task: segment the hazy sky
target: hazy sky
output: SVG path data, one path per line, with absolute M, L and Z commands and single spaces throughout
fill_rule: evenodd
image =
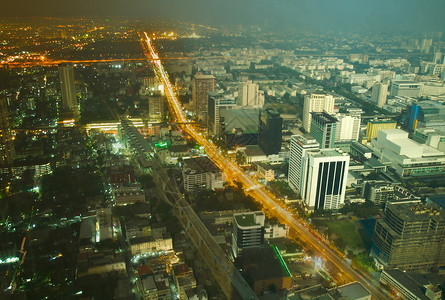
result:
M 392 28 L 398 31 L 403 30 L 432 30 L 445 31 L 445 0 L 156 0 L 9 0 L 3 0 L 1 16 L 132 16 L 203 23 L 216 25 L 227 24 L 245 24 L 292 27 L 302 26 L 315 29 L 336 29 L 375 30 L 381 31 Z

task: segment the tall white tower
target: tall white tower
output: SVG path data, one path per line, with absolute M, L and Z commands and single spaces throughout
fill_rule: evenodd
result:
M 379 107 L 382 108 L 386 103 L 388 91 L 388 85 L 378 82 L 373 85 L 372 90 L 371 100 Z
M 265 99 L 264 92 L 260 90 L 258 84 L 251 82 L 253 81 L 248 81 L 240 85 L 239 92 L 239 96 L 238 102 L 239 100 L 239 105 L 244 106 L 258 107 L 263 108 Z
M 303 120 L 303 127 L 308 134 L 310 132 L 311 120 L 311 112 L 322 112 L 324 111 L 330 114 L 334 113 L 334 99 L 332 95 L 323 94 L 319 93 L 314 94 L 306 95 L 304 99 Z
M 59 67 L 59 76 L 62 94 L 62 110 L 77 110 L 77 100 L 75 91 L 74 74 L 73 65 L 69 64 L 60 64 Z
M 302 187 L 304 187 L 306 178 L 302 176 L 303 170 L 307 169 L 307 159 L 306 154 L 311 151 L 319 151 L 319 144 L 312 136 L 307 136 L 295 135 L 291 137 L 290 152 L 289 162 L 288 179 L 289 185 L 294 189 L 298 190 L 299 193 L 302 194 Z
M 342 206 L 344 202 L 350 157 L 345 153 L 341 153 L 332 149 L 323 149 L 318 152 L 307 152 L 307 158 L 308 162 L 307 169 L 303 170 L 303 174 L 307 179 L 301 195 L 307 207 L 310 211 L 314 211 L 318 209 L 338 209 Z

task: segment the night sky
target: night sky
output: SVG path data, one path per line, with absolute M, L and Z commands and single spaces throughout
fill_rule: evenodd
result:
M 3 0 L 2 8 L 0 16 L 49 16 L 53 17 L 66 16 L 115 16 L 144 17 L 152 19 L 173 20 L 202 23 L 216 25 L 239 24 L 248 25 L 248 24 L 278 28 L 296 28 L 346 30 L 383 32 L 387 30 L 406 31 L 445 30 L 445 0 L 161 0 L 157 1 L 149 0 Z

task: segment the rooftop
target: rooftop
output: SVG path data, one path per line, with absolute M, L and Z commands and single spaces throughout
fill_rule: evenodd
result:
M 318 122 L 327 123 L 336 123 L 338 120 L 336 118 L 325 112 L 311 112 L 312 118 L 318 121 Z
M 440 220 L 445 222 L 445 212 L 436 208 L 432 205 L 422 203 L 406 204 L 399 204 L 389 203 L 387 206 L 387 210 L 390 210 L 400 218 L 403 220 L 408 222 L 413 221 L 427 219 L 425 218 Z
M 358 282 L 354 282 L 349 284 L 348 284 L 338 287 L 338 290 L 342 296 L 347 298 L 348 299 L 360 299 L 362 298 L 370 295 L 370 292 L 359 283 Z
M 235 220 L 238 225 L 244 227 L 257 226 L 261 226 L 261 224 L 257 223 L 256 216 L 260 214 L 264 214 L 261 212 L 250 212 L 248 213 L 244 213 L 234 214 L 233 216 Z
M 219 172 L 219 168 L 206 156 L 201 156 L 199 157 L 195 157 L 183 160 L 184 165 L 183 168 L 185 173 L 191 172 L 193 171 L 197 174 L 211 172 Z

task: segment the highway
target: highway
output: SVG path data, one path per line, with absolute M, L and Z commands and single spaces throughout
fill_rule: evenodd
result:
M 359 282 L 370 291 L 373 299 L 387 299 L 392 296 L 385 292 L 367 275 L 358 270 L 354 269 L 342 254 L 331 248 L 329 242 L 325 240 L 313 230 L 302 219 L 297 219 L 294 215 L 281 205 L 279 200 L 261 184 L 248 176 L 243 171 L 237 164 L 222 155 L 219 149 L 210 142 L 204 138 L 194 125 L 186 123 L 189 123 L 182 109 L 180 102 L 158 55 L 152 44 L 149 36 L 144 32 L 142 35 L 141 44 L 149 55 L 148 59 L 152 62 L 156 74 L 163 84 L 169 107 L 177 122 L 182 123 L 181 128 L 191 136 L 196 142 L 204 147 L 208 155 L 225 173 L 227 180 L 231 181 L 236 180 L 242 183 L 245 190 L 257 201 L 267 208 L 282 222 L 290 226 L 298 234 L 298 238 L 320 252 L 320 256 L 332 263 L 347 276 L 350 281 L 355 281 Z

